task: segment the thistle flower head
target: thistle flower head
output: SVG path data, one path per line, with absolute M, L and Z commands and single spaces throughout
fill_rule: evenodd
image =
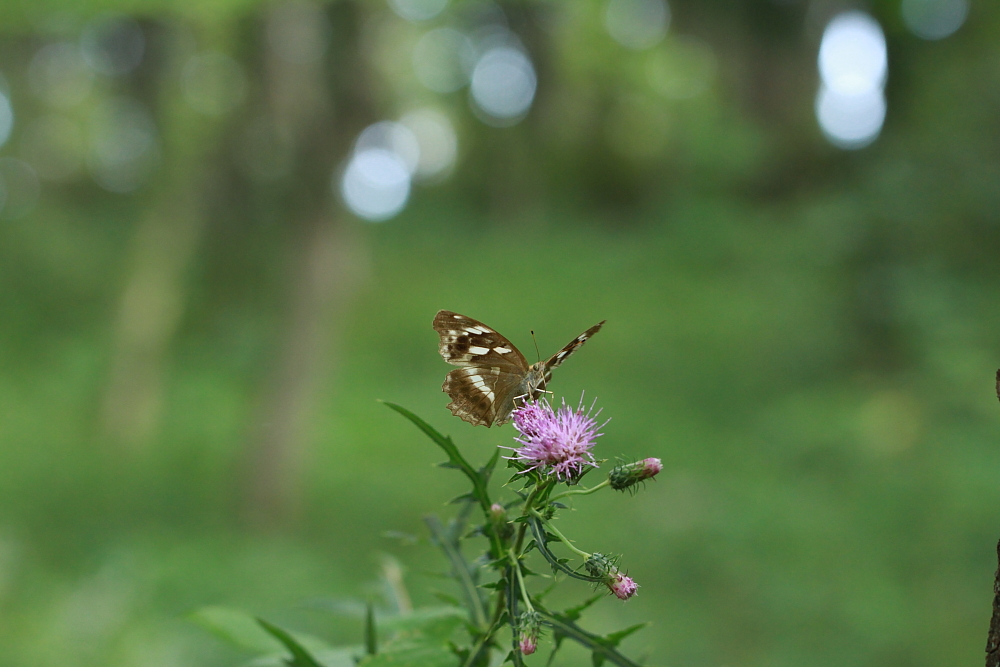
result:
M 520 435 L 514 439 L 520 446 L 512 449 L 516 454 L 511 458 L 527 465 L 526 470 L 538 470 L 544 474 L 555 475 L 559 480 L 572 481 L 581 476 L 587 466 L 598 467 L 590 451 L 601 434 L 597 432 L 604 424 L 598 425 L 592 405 L 587 411 L 583 410 L 582 401 L 576 409 L 563 404 L 555 411 L 545 399 L 518 407 L 512 414 L 515 428 Z

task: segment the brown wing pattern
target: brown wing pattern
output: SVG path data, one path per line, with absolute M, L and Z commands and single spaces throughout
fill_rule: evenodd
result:
M 434 317 L 433 328 L 439 333 L 439 352 L 446 362 L 461 367 L 448 373 L 441 389 L 453 399 L 448 406 L 453 414 L 470 423 L 489 427 L 496 423 L 503 423 L 509 415 L 515 392 L 528 372 L 528 363 L 518 349 L 503 336 L 477 320 L 449 311 L 441 310 Z
M 544 383 L 547 384 L 551 378 L 551 371 L 560 365 L 563 361 L 580 347 L 591 337 L 598 332 L 607 320 L 602 320 L 601 322 L 593 326 L 574 339 L 545 362 L 544 367 Z

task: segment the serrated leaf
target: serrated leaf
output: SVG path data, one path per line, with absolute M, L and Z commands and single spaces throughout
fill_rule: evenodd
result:
M 607 597 L 603 594 L 596 594 L 586 600 L 580 604 L 565 610 L 562 615 L 567 618 L 574 621 L 579 619 L 583 611 L 592 606 L 595 602 L 604 597 Z
M 480 503 L 484 511 L 488 511 L 490 506 L 487 488 L 483 476 L 474 469 L 462 455 L 450 437 L 444 436 L 431 426 L 413 413 L 398 405 L 385 401 L 386 406 L 402 415 L 409 420 L 427 435 L 448 455 L 449 463 L 462 471 L 472 483 L 474 488 L 473 495 Z
M 467 493 L 455 497 L 449 500 L 447 504 L 455 504 L 464 503 L 477 500 L 473 493 Z
M 642 622 L 616 632 L 606 635 L 605 638 L 612 646 L 616 646 L 625 638 L 641 629 L 642 629 L 650 625 L 650 622 Z
M 550 612 L 540 607 L 535 608 L 542 617 L 542 622 L 552 628 L 554 636 L 564 636 L 582 645 L 594 654 L 599 655 L 601 660 L 607 660 L 620 667 L 642 667 L 622 654 L 605 638 L 589 632 L 581 628 L 570 619 L 560 614 Z

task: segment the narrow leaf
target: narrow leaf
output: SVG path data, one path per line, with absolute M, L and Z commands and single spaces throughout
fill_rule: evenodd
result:
M 365 628 L 364 631 L 364 636 L 366 651 L 367 655 L 375 655 L 377 652 L 377 641 L 376 626 L 374 608 L 371 602 L 367 604 Z
M 426 516 L 424 520 L 431 532 L 433 540 L 442 550 L 451 564 L 452 575 L 459 585 L 471 621 L 478 627 L 484 630 L 489 626 L 488 613 L 478 587 L 478 572 L 469 565 L 461 553 L 457 541 L 450 539 L 445 529 L 436 516 Z
M 292 660 L 288 661 L 289 667 L 322 667 L 318 661 L 294 638 L 287 632 L 269 623 L 261 618 L 257 618 L 257 622 L 269 633 L 282 643 L 292 656 Z
M 400 406 L 386 401 L 384 404 L 408 419 L 433 440 L 448 455 L 450 463 L 460 469 L 472 482 L 475 489 L 475 494 L 481 503 L 485 502 L 484 509 L 488 509 L 489 504 L 484 481 L 479 474 L 462 455 L 450 437 L 444 436 L 426 422 L 411 412 Z

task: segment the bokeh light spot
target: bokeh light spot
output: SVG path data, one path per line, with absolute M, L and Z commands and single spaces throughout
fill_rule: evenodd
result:
M 881 88 L 884 84 L 887 72 L 887 55 L 885 38 L 879 23 L 869 15 L 859 11 L 849 11 L 834 17 L 828 24 L 824 32 L 819 51 L 818 65 L 823 84 L 832 91 L 844 95 L 862 95 Z
M 340 192 L 345 203 L 351 211 L 360 217 L 373 222 L 384 221 L 396 215 L 404 208 L 409 196 L 410 188 L 410 172 L 406 163 L 398 154 L 383 148 L 367 148 L 354 152 L 340 180 Z
M 419 81 L 430 90 L 440 93 L 448 93 L 458 90 L 469 82 L 469 73 L 475 61 L 475 50 L 472 42 L 463 32 L 450 28 L 437 28 L 427 32 L 415 45 L 413 53 L 413 64 L 415 73 Z
M 417 169 L 420 158 L 420 147 L 416 135 L 406 126 L 400 123 L 389 121 L 382 121 L 369 126 L 360 134 L 355 144 L 355 152 L 361 152 L 373 149 L 381 149 L 389 151 L 400 157 L 406 166 L 408 174 L 413 174 Z
M 919 37 L 930 40 L 942 39 L 951 35 L 963 25 L 967 17 L 969 9 L 969 0 L 903 0 L 901 8 L 903 20 L 911 32 Z
M 151 115 L 142 103 L 132 98 L 118 97 L 106 101 L 96 109 L 91 123 L 90 142 L 87 163 L 92 177 L 103 188 L 112 192 L 123 193 L 133 191 L 143 183 L 159 160 L 156 127 Z
M 518 49 L 506 46 L 489 49 L 478 61 L 471 79 L 471 94 L 475 107 L 484 113 L 486 117 L 480 117 L 487 123 L 499 126 L 511 125 L 517 122 L 526 114 L 532 103 L 536 90 L 537 83 L 534 69 L 528 56 Z
M 457 136 L 451 121 L 442 113 L 432 108 L 423 108 L 408 113 L 401 118 L 400 123 L 409 129 L 417 139 L 419 146 L 419 159 L 414 175 L 418 178 L 436 180 L 442 178 L 448 174 L 456 162 L 458 143 Z
M 59 42 L 44 46 L 35 53 L 28 67 L 28 82 L 32 92 L 50 105 L 59 108 L 69 108 L 81 103 L 89 94 L 93 86 L 94 73 L 85 63 L 79 49 L 71 42 Z
M 869 15 L 859 11 L 851 11 L 837 15 L 826 26 L 819 50 L 818 61 L 821 83 L 815 104 L 815 113 L 823 133 L 832 144 L 845 149 L 859 149 L 872 143 L 880 133 L 886 114 L 886 102 L 883 90 L 888 68 L 885 37 L 879 24 Z
M 117 14 L 108 14 L 91 21 L 81 33 L 81 52 L 84 60 L 89 67 L 98 73 L 110 76 L 120 76 L 131 72 L 141 63 L 145 49 L 145 38 L 139 23 L 130 17 Z
M 228 55 L 214 51 L 192 56 L 183 68 L 181 83 L 185 100 L 195 110 L 206 115 L 217 116 L 224 114 L 241 104 L 246 96 L 246 78 L 240 65 Z
M 604 19 L 605 27 L 612 38 L 625 47 L 638 50 L 650 48 L 660 42 L 664 37 L 669 26 L 671 15 L 668 4 L 663 0 L 610 0 L 605 10 Z
M 389 0 L 390 6 L 396 14 L 405 19 L 411 21 L 416 22 L 428 20 L 435 17 L 443 11 L 447 5 L 448 0 Z
M 855 95 L 845 95 L 824 86 L 820 89 L 816 102 L 816 115 L 822 130 L 829 141 L 840 148 L 849 149 L 857 149 L 871 144 L 877 137 L 882 127 L 886 112 L 886 102 L 882 90 L 878 89 Z

